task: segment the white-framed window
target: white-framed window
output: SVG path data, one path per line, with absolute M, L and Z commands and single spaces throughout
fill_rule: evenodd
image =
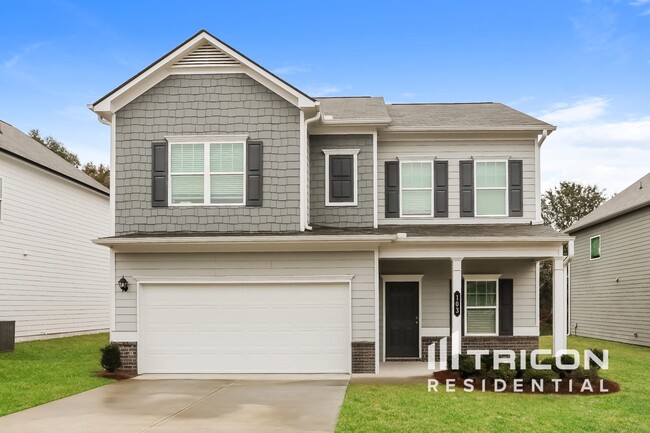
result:
M 475 177 L 475 216 L 498 216 L 500 217 L 508 215 L 508 196 L 507 192 L 508 178 L 507 161 L 503 160 L 476 160 L 474 173 Z
M 499 275 L 477 275 L 475 276 L 464 276 L 465 280 L 465 335 L 484 336 L 491 336 L 498 335 L 498 309 Z
M 323 152 L 325 156 L 325 205 L 330 207 L 339 206 L 357 206 L 358 196 L 358 154 L 361 149 L 324 149 Z
M 169 144 L 169 200 L 170 206 L 194 206 L 198 205 L 217 206 L 240 206 L 245 204 L 245 178 L 246 136 L 201 136 L 185 137 L 180 137 L 167 137 Z
M 590 260 L 596 260 L 600 258 L 601 256 L 601 235 L 597 235 L 590 238 Z
M 400 161 L 400 217 L 433 217 L 433 161 Z
M 3 189 L 4 185 L 3 182 L 3 178 L 0 177 L 0 221 L 2 221 L 3 217 Z

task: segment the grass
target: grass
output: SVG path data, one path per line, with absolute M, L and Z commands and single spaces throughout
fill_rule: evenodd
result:
M 14 352 L 0 353 L 0 416 L 2 416 L 107 384 L 113 381 L 96 377 L 95 372 L 101 370 L 99 349 L 108 343 L 108 334 L 95 334 L 73 337 L 18 343 Z
M 569 337 L 569 346 L 580 351 L 595 347 L 609 350 L 609 369 L 600 375 L 621 384 L 621 391 L 617 394 L 593 396 L 567 395 L 535 395 L 482 393 L 478 392 L 468 393 L 458 390 L 454 393 L 436 392 L 428 393 L 425 381 L 420 385 L 377 385 L 351 384 L 348 388 L 336 430 L 338 433 L 351 432 L 472 432 L 476 431 L 501 432 L 537 431 L 542 432 L 650 432 L 650 348 L 641 347 L 579 337 Z M 551 348 L 551 337 L 542 337 L 539 344 L 544 348 Z

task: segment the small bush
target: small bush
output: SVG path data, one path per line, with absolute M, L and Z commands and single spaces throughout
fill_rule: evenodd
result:
M 590 351 L 597 357 L 602 361 L 604 358 L 603 349 L 594 348 Z M 589 361 L 589 365 L 590 369 L 595 369 L 597 370 L 601 368 L 591 359 Z
M 109 372 L 114 372 L 122 366 L 120 351 L 118 344 L 112 343 L 100 349 L 101 355 L 101 364 L 104 369 Z
M 537 370 L 532 368 L 528 368 L 523 375 L 523 379 L 524 383 L 530 384 L 534 380 L 539 380 L 543 379 L 546 382 L 552 379 L 557 379 L 558 375 L 555 371 L 551 370 Z
M 493 369 L 488 373 L 488 377 L 492 379 L 502 379 L 509 383 L 515 378 L 516 378 L 518 373 L 516 369 L 514 370 L 507 365 L 501 364 L 498 369 Z
M 466 378 L 474 376 L 477 372 L 475 369 L 475 362 L 474 357 L 469 355 L 461 354 L 459 357 L 459 368 L 458 370 L 462 378 Z
M 494 369 L 494 365 L 493 364 L 494 360 L 494 356 L 493 352 L 490 352 L 490 353 L 481 357 L 481 370 L 484 372 L 489 372 Z
M 527 369 L 531 367 L 531 365 L 530 356 L 526 356 L 525 364 L 525 368 L 521 368 L 521 358 L 518 354 L 515 360 L 515 369 L 517 373 L 517 378 L 521 378 L 526 370 Z

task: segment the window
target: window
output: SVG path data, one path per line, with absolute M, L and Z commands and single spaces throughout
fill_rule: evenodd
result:
M 507 165 L 506 161 L 476 161 L 475 164 L 475 207 L 477 216 L 507 216 Z
M 466 280 L 465 285 L 465 330 L 467 335 L 497 335 L 498 311 L 498 278 L 493 279 Z
M 601 239 L 600 235 L 596 235 L 598 236 L 591 237 L 590 240 L 590 259 L 592 260 L 599 259 L 601 256 Z
M 322 151 L 325 155 L 325 206 L 357 206 L 357 185 L 358 157 L 359 149 L 326 149 Z
M 400 162 L 400 179 L 401 216 L 421 217 L 429 217 L 433 216 L 433 186 L 432 182 L 433 176 L 433 163 L 429 161 L 421 162 Z
M 240 142 L 218 142 L 170 143 L 170 201 L 172 205 L 190 205 L 194 204 L 209 205 L 244 205 L 244 189 L 245 175 L 244 171 L 245 149 L 245 142 Z

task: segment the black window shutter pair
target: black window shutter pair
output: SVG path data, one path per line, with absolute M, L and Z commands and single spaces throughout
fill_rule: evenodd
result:
M 508 175 L 509 183 L 508 188 L 509 216 L 514 217 L 519 217 L 523 216 L 523 160 L 510 160 L 508 163 Z M 465 161 L 460 161 L 459 169 L 460 173 L 460 217 L 473 217 L 475 213 L 474 204 L 474 160 L 467 160 Z
M 329 159 L 329 202 L 334 203 L 347 203 L 354 202 L 354 184 L 355 180 L 354 167 L 354 155 L 326 155 Z
M 400 184 L 399 161 L 387 161 L 385 164 L 385 218 L 399 218 L 400 214 Z M 448 161 L 434 161 L 434 177 L 433 181 L 434 201 L 434 217 L 448 217 Z
M 245 176 L 246 176 L 246 206 L 257 207 L 262 206 L 263 201 L 262 194 L 263 189 L 262 164 L 263 158 L 262 141 L 257 141 L 249 140 L 246 144 L 247 147 L 246 152 L 247 156 Z M 154 141 L 152 144 L 152 207 L 168 207 L 168 179 L 169 175 L 168 158 L 168 145 L 167 141 Z
M 499 279 L 499 303 L 498 307 L 499 311 L 498 335 L 503 336 L 513 336 L 513 289 L 514 287 L 512 279 Z M 464 291 L 465 285 L 463 279 L 461 283 L 461 333 L 465 336 L 465 300 Z M 451 308 L 451 298 L 453 295 L 452 280 L 449 280 L 450 296 L 450 333 L 453 314 L 453 308 Z

